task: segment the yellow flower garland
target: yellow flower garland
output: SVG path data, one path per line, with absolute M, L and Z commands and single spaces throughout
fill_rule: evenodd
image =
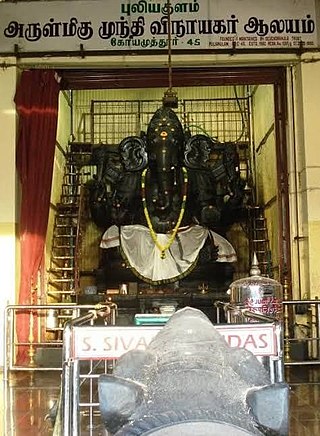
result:
M 184 188 L 182 200 L 180 213 L 177 222 L 167 243 L 167 244 L 163 245 L 159 243 L 157 235 L 153 228 L 149 213 L 147 207 L 146 197 L 145 192 L 145 181 L 147 170 L 146 168 L 142 174 L 141 180 L 142 196 L 142 200 L 144 213 L 151 236 L 155 244 L 161 253 L 161 259 L 164 259 L 166 256 L 165 251 L 168 250 L 174 241 L 175 238 L 181 223 L 184 215 L 187 195 L 187 191 L 186 187 L 188 182 L 188 176 L 186 168 L 182 167 L 183 174 L 184 178 Z

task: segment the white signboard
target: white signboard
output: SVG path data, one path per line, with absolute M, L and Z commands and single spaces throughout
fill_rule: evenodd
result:
M 19 52 L 41 53 L 70 52 L 140 51 L 166 49 L 168 45 L 168 34 L 169 26 L 167 0 L 106 0 L 70 1 L 24 2 L 0 2 L 0 54 L 13 54 Z M 311 48 L 318 46 L 317 33 L 316 0 L 171 0 L 169 9 L 172 50 L 276 49 Z
M 73 329 L 73 344 L 72 357 L 76 359 L 90 360 L 105 359 L 116 359 L 126 352 L 135 349 L 144 350 L 154 337 L 159 331 L 161 327 L 103 327 L 77 327 Z M 257 324 L 225 325 L 216 325 L 215 327 L 225 339 L 228 344 L 232 347 L 246 348 L 257 356 L 273 356 L 277 355 L 277 341 L 274 324 Z

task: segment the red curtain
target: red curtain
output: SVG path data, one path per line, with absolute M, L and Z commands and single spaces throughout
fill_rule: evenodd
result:
M 57 124 L 59 86 L 54 70 L 29 70 L 23 72 L 15 96 L 15 101 L 19 118 L 19 133 L 16 154 L 17 169 L 21 183 L 20 245 L 21 251 L 21 262 L 19 304 L 32 304 L 36 303 L 34 291 L 38 280 L 38 271 L 42 268 L 49 210 Z M 18 342 L 27 342 L 30 334 L 29 316 L 25 314 L 17 317 L 17 332 Z M 20 347 L 17 358 L 22 364 L 27 358 L 27 347 Z

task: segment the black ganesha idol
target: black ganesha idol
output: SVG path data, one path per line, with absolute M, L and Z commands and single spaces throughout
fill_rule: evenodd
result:
M 183 279 L 205 265 L 206 276 L 209 263 L 213 269 L 209 274 L 214 273 L 217 263 L 227 265 L 227 270 L 236 257 L 234 249 L 225 237 L 226 232 L 233 223 L 242 217 L 245 181 L 241 179 L 239 169 L 239 159 L 235 144 L 218 142 L 204 134 L 191 135 L 188 130 L 184 130 L 179 119 L 173 109 L 163 106 L 156 111 L 150 121 L 146 133 L 124 138 L 118 146 L 118 162 L 113 161 L 101 145 L 93 153 L 98 167 L 97 176 L 90 184 L 90 209 L 93 220 L 104 232 L 101 243 L 101 248 L 105 249 L 106 264 L 115 261 L 114 250 L 120 253 L 131 273 L 145 282 L 153 284 L 173 283 Z M 211 159 L 213 153 L 217 158 Z

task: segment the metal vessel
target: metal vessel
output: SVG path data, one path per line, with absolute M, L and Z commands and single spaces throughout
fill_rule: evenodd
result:
M 253 322 L 259 320 L 246 316 L 248 312 L 277 319 L 280 319 L 282 314 L 282 285 L 277 281 L 267 277 L 261 276 L 261 272 L 258 265 L 256 254 L 254 256 L 249 277 L 239 279 L 231 283 L 228 291 L 230 298 L 229 322 L 234 323 Z

